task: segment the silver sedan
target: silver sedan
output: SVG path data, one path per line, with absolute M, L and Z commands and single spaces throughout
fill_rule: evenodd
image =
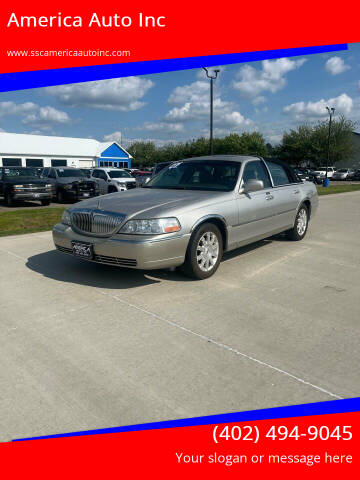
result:
M 146 270 L 179 267 L 188 275 L 197 279 L 205 279 L 214 274 L 220 263 L 223 253 L 285 231 L 290 240 L 302 240 L 306 234 L 310 219 L 315 214 L 318 204 L 317 190 L 313 183 L 301 181 L 289 166 L 280 162 L 247 156 L 209 156 L 189 159 L 173 163 L 150 180 L 144 187 L 121 193 L 115 193 L 84 201 L 70 207 L 65 211 L 61 222 L 53 228 L 53 237 L 56 248 L 60 251 L 85 260 L 106 264 Z

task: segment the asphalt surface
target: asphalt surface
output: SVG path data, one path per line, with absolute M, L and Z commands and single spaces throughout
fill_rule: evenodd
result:
M 291 243 L 280 237 L 260 242 L 227 255 L 215 276 L 203 282 L 191 281 L 174 272 L 162 271 L 149 273 L 87 263 L 54 251 L 50 232 L 0 238 L 0 440 L 131 424 L 358 396 L 360 391 L 359 311 L 360 258 L 359 253 L 360 223 L 359 214 L 360 192 L 321 197 L 319 210 L 304 241 Z

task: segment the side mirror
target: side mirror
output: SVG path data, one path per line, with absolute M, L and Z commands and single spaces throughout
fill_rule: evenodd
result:
M 150 180 L 152 178 L 148 177 L 146 178 L 144 183 L 147 184 Z
M 255 179 L 250 179 L 245 183 L 243 187 L 240 191 L 240 193 L 248 193 L 262 190 L 264 189 L 264 185 L 263 181 Z

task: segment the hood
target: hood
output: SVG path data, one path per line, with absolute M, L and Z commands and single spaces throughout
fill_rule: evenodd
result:
M 50 182 L 43 179 L 39 179 L 38 177 L 6 177 L 4 181 L 8 184 L 16 185 L 15 184 L 21 185 L 24 184 L 28 184 L 45 185 L 50 183 Z
M 136 182 L 136 179 L 135 178 L 125 177 L 123 178 L 112 178 L 111 180 L 122 183 L 132 182 Z
M 233 198 L 233 192 L 219 192 L 180 190 L 162 189 L 138 188 L 126 192 L 114 193 L 94 198 L 80 202 L 71 207 L 70 210 L 74 208 L 92 208 L 97 209 L 99 204 L 100 210 L 124 214 L 128 217 L 149 218 L 158 218 L 163 215 L 175 215 L 205 205 L 209 206 L 213 203 L 218 203 L 222 201 L 227 201 Z
M 91 179 L 89 179 L 85 177 L 62 177 L 64 178 L 58 177 L 56 181 L 60 184 L 67 184 L 77 182 L 77 183 L 81 183 L 86 182 L 95 183 L 95 181 Z

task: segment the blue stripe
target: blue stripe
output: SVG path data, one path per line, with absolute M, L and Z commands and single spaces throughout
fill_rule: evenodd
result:
M 0 92 L 35 88 L 65 84 L 99 80 L 113 78 L 149 74 L 197 68 L 208 66 L 222 65 L 240 63 L 279 58 L 338 51 L 348 49 L 347 44 L 337 44 L 319 46 L 283 49 L 253 52 L 237 53 L 159 60 L 102 65 L 22 72 L 0 74 Z
M 44 439 L 78 436 L 100 434 L 126 432 L 150 430 L 169 428 L 196 426 L 214 424 L 239 422 L 296 417 L 330 414 L 341 413 L 356 412 L 360 411 L 360 397 L 355 398 L 329 401 L 304 404 L 266 409 L 206 416 L 183 419 L 116 427 L 76 432 L 34 437 L 15 439 L 12 441 L 18 441 Z

